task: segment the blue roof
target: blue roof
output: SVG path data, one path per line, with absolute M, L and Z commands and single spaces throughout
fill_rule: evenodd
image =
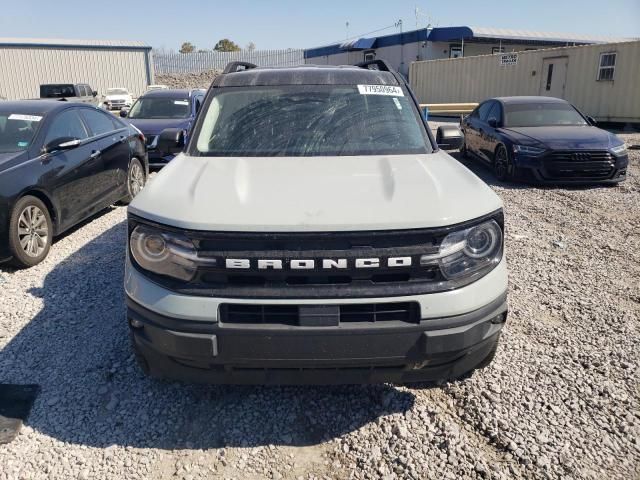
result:
M 422 29 L 378 37 L 362 38 L 342 43 L 304 50 L 304 59 L 337 54 L 349 51 L 372 49 L 424 41 L 441 42 L 468 41 L 487 42 L 505 40 L 515 43 L 522 43 L 536 45 L 545 45 L 588 44 L 618 42 L 632 39 L 627 38 L 545 32 L 459 26 L 455 27 L 436 27 L 430 30 Z

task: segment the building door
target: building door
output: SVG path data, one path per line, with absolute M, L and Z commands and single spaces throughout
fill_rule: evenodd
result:
M 556 57 L 554 58 L 547 58 L 543 59 L 543 65 L 540 89 L 540 95 L 560 98 L 564 98 L 566 79 L 569 59 L 566 57 Z

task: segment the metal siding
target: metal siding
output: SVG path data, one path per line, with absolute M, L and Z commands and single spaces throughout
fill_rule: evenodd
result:
M 93 48 L 82 49 L 68 48 L 32 48 L 0 47 L 0 95 L 9 99 L 34 98 L 39 97 L 39 85 L 46 83 L 87 83 L 101 95 L 110 87 L 125 87 L 134 95 L 140 95 L 145 91 L 147 84 L 147 61 L 146 50 Z
M 462 103 L 479 102 L 489 97 L 519 95 L 539 95 L 543 74 L 542 67 L 544 58 L 567 56 L 569 60 L 565 90 L 565 99 L 587 114 L 601 120 L 639 122 L 640 118 L 640 89 L 637 82 L 640 77 L 640 41 L 518 52 L 518 65 L 500 67 L 498 54 L 457 59 L 435 60 L 412 63 L 410 70 L 410 83 L 421 103 Z M 600 52 L 617 51 L 615 76 L 613 82 L 596 82 Z

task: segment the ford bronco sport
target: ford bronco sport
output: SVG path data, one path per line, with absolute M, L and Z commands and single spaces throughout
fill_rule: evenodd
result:
M 430 381 L 455 378 L 491 362 L 507 315 L 507 273 L 503 248 L 504 219 L 501 202 L 491 189 L 438 146 L 420 112 L 417 101 L 402 77 L 378 59 L 355 66 L 305 66 L 290 68 L 259 68 L 234 61 L 211 85 L 186 148 L 180 130 L 162 132 L 158 147 L 173 153 L 184 149 L 134 200 L 129 207 L 126 276 L 127 317 L 137 361 L 153 377 L 217 383 L 325 384 Z

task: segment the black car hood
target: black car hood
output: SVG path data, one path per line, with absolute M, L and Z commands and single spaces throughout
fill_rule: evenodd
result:
M 27 158 L 27 151 L 20 151 L 18 152 L 14 152 L 0 153 L 0 173 L 5 170 L 14 166 L 19 163 L 23 161 Z
M 608 149 L 623 142 L 617 140 L 615 136 L 604 130 L 591 126 L 554 126 L 552 127 L 518 127 L 502 128 L 501 130 L 512 138 L 514 142 L 526 145 L 535 145 L 542 144 L 550 149 L 569 150 L 591 149 L 595 150 Z
M 189 124 L 189 119 L 180 118 L 182 119 L 127 119 L 129 123 L 133 125 L 141 131 L 145 135 L 157 135 L 167 128 L 182 128 L 187 129 Z

